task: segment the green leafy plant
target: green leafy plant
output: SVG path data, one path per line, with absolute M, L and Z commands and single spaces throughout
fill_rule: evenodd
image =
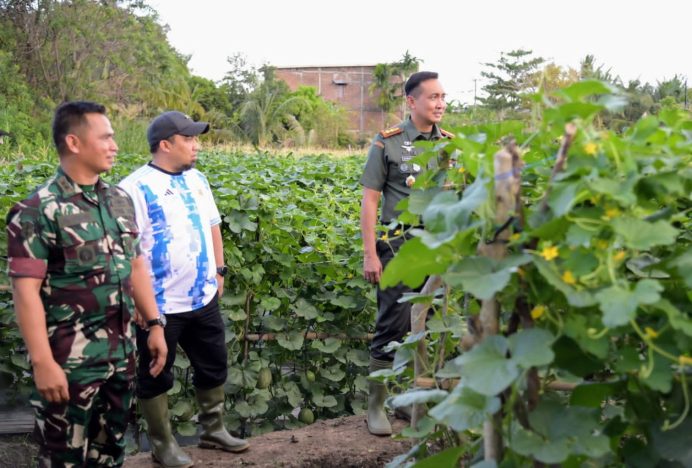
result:
M 609 84 L 584 80 L 551 95 L 540 95 L 542 121 L 536 129 L 512 124 L 458 128 L 454 140 L 429 146 L 419 162 L 440 156 L 458 161 L 455 165 L 420 178 L 402 216 L 409 224 L 420 217 L 426 228 L 413 231 L 414 240 L 405 244 L 383 274 L 383 283 L 420 286 L 426 277 L 440 274 L 445 285 L 436 298 L 408 298 L 432 303 L 436 312 L 426 331 L 397 346 L 394 370 L 381 374 L 391 381 L 395 376 L 408 391 L 392 400 L 394 407 L 413 402 L 429 406 L 427 416 L 405 434 L 421 439 L 413 451 L 392 464 L 399 465 L 411 458 L 423 459 L 432 440 L 444 447 L 462 446 L 462 452 L 448 452 L 444 466 L 455 466 L 462 453 L 470 460 L 486 458 L 481 466 L 517 466 L 532 462 L 576 466 L 586 461 L 599 464 L 690 463 L 692 455 L 687 443 L 690 426 L 690 372 L 692 365 L 692 272 L 691 266 L 692 120 L 689 113 L 672 108 L 642 118 L 621 134 L 598 127 L 599 115 L 622 107 L 622 98 Z M 523 162 L 520 203 L 503 226 L 497 226 L 494 182 L 512 174 L 496 174 L 492 156 L 506 146 L 509 139 L 515 140 Z M 422 338 L 432 359 L 427 372 L 437 388 L 415 388 L 410 370 L 405 370 Z M 484 333 L 478 311 L 492 303 L 499 307 L 499 334 Z M 480 437 L 487 441 L 488 425 L 498 433 L 501 451 L 494 459 L 481 449 Z M 498 260 L 484 255 L 485 248 L 498 242 L 507 246 L 507 255 Z M 564 152 L 565 166 L 555 169 L 554 154 Z M 562 133 L 569 122 L 577 133 Z

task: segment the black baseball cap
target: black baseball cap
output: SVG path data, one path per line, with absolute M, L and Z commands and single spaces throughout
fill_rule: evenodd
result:
M 194 136 L 208 132 L 210 128 L 209 122 L 194 122 L 189 116 L 178 111 L 169 111 L 161 114 L 154 119 L 150 124 L 147 130 L 147 138 L 150 146 L 156 145 L 161 141 L 167 139 L 176 134 L 187 136 Z

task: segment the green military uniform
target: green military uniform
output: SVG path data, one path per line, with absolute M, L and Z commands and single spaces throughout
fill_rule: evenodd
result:
M 436 140 L 453 136 L 434 124 L 429 135 L 420 132 L 410 118 L 396 126 L 378 133 L 375 137 L 369 150 L 364 172 L 360 181 L 363 186 L 382 193 L 381 223 L 387 224 L 399 215 L 395 208 L 399 201 L 409 196 L 412 190 L 410 184 L 425 169 L 411 161 L 421 150 L 413 146 L 416 141 L 427 140 Z M 410 302 L 398 303 L 398 299 L 406 292 L 412 292 L 411 288 L 401 284 L 385 289 L 377 288 L 377 298 L 378 306 L 375 335 L 371 344 L 371 356 L 377 360 L 392 361 L 393 353 L 384 352 L 383 348 L 391 341 L 400 341 L 410 330 L 410 314 L 411 306 Z M 384 269 L 405 240 L 401 235 L 386 242 L 378 240 L 376 246 L 377 253 Z M 438 162 L 433 160 L 431 166 Z
M 43 279 L 40 295 L 45 311 L 49 342 L 54 359 L 66 372 L 70 401 L 64 404 L 50 404 L 36 392 L 31 399 L 36 415 L 35 435 L 40 445 L 39 466 L 120 466 L 124 458 L 124 438 L 133 394 L 134 364 L 134 348 L 131 338 L 131 314 L 134 308 L 130 278 L 132 259 L 139 255 L 138 236 L 131 199 L 125 192 L 100 180 L 93 186 L 79 186 L 59 168 L 57 174 L 27 198 L 13 207 L 7 217 L 9 276 Z

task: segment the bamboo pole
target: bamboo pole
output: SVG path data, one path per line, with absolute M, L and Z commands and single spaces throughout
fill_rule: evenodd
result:
M 500 231 L 496 232 L 491 242 L 479 244 L 478 251 L 480 255 L 496 260 L 500 260 L 506 256 L 510 232 L 508 228 L 510 217 L 516 214 L 517 204 L 517 199 L 520 189 L 520 171 L 523 163 L 516 145 L 513 141 L 506 144 L 504 148 L 494 155 L 494 171 L 495 175 L 494 188 L 496 205 L 495 210 L 495 225 L 503 227 Z M 494 296 L 482 302 L 477 328 L 472 326 L 471 330 L 477 343 L 489 336 L 496 335 L 499 330 L 499 304 Z M 502 458 L 501 415 L 499 411 L 484 422 L 483 433 L 485 460 L 492 460 L 498 463 Z
M 420 377 L 415 379 L 415 385 L 420 388 L 439 388 L 445 390 L 451 390 L 459 384 L 460 379 L 437 379 L 426 377 Z M 557 381 L 550 381 L 545 384 L 545 388 L 552 390 L 570 392 L 574 390 L 578 384 L 569 382 Z
M 425 331 L 426 317 L 431 304 L 425 303 L 417 303 L 412 306 L 410 317 L 411 323 L 411 334 L 416 334 Z M 430 368 L 425 339 L 421 339 L 418 343 L 417 349 L 414 358 L 414 378 L 422 377 L 426 371 Z M 434 275 L 429 277 L 420 292 L 421 295 L 430 295 L 442 285 L 442 278 L 438 275 Z M 416 428 L 419 420 L 424 414 L 424 407 L 420 405 L 414 404 L 411 413 L 411 427 Z
M 375 334 L 369 333 L 364 335 L 350 336 L 343 334 L 332 334 L 320 332 L 307 332 L 304 336 L 305 339 L 310 340 L 333 338 L 348 340 L 352 340 L 371 341 Z M 276 340 L 277 334 L 275 333 L 266 333 L 254 334 L 246 334 L 242 339 L 252 342 L 261 341 L 271 341 Z

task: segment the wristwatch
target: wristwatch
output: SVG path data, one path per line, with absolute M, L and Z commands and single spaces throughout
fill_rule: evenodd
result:
M 224 265 L 216 268 L 216 273 L 221 276 L 223 277 L 224 276 L 228 273 L 228 267 Z
M 166 324 L 166 319 L 165 315 L 160 315 L 156 319 L 148 320 L 146 323 L 148 328 L 158 325 L 162 327 L 163 328 L 165 328 Z

